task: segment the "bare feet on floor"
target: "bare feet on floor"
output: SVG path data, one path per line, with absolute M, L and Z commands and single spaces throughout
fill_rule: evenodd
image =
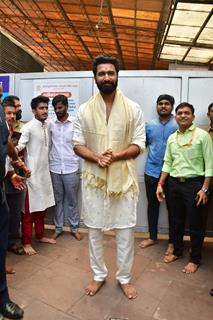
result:
M 23 248 L 26 254 L 31 256 L 37 254 L 36 250 L 34 250 L 32 246 L 30 245 L 32 244 L 27 244 L 23 246 Z
M 164 262 L 166 263 L 170 263 L 175 261 L 179 258 L 173 254 L 171 254 L 164 257 Z
M 174 250 L 174 245 L 171 243 L 169 243 L 167 249 L 165 253 L 165 257 L 166 256 L 173 254 Z
M 195 264 L 195 263 L 190 262 L 184 267 L 185 268 L 181 271 L 188 274 L 193 273 L 194 273 L 198 270 L 199 266 L 199 264 Z
M 157 243 L 157 241 L 155 240 L 150 239 L 146 239 L 142 241 L 141 242 L 139 245 L 140 248 L 146 248 Z
M 104 281 L 99 281 L 93 280 L 85 289 L 85 291 L 86 295 L 93 296 L 97 293 L 104 284 L 105 283 L 105 279 Z
M 62 232 L 54 232 L 52 236 L 50 237 L 55 240 L 60 236 L 62 235 Z
M 7 274 L 15 274 L 15 269 L 11 266 L 6 265 L 5 269 Z
M 43 237 L 40 239 L 38 240 L 43 243 L 56 244 L 56 240 L 52 238 Z
M 123 284 L 119 283 L 119 285 L 121 288 L 123 292 L 128 299 L 133 299 L 137 298 L 137 292 L 135 287 L 130 283 Z

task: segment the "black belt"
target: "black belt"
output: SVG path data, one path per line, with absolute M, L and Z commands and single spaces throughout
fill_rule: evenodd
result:
M 183 183 L 185 182 L 196 181 L 201 181 L 205 178 L 203 176 L 193 177 L 185 178 L 187 177 L 171 177 L 170 175 L 170 179 Z

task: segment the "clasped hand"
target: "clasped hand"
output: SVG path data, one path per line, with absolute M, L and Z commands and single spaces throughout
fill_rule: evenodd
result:
M 111 149 L 107 149 L 107 150 L 101 153 L 98 158 L 97 163 L 100 168 L 104 168 L 108 167 L 112 164 L 115 159 L 115 156 L 112 150 Z

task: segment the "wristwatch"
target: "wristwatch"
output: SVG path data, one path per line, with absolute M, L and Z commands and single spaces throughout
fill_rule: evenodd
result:
M 202 187 L 201 189 L 205 194 L 209 194 L 208 193 L 209 190 L 206 188 Z

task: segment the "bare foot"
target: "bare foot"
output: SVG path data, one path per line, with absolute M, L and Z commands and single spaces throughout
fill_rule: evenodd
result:
M 169 255 L 164 257 L 164 261 L 165 263 L 169 263 L 173 262 L 179 258 L 180 257 L 178 257 L 173 254 Z
M 55 240 L 62 234 L 62 233 L 63 232 L 54 232 L 52 236 L 50 237 Z
M 148 247 L 157 243 L 157 241 L 155 240 L 150 239 L 146 239 L 142 241 L 141 242 L 139 245 L 140 248 L 144 248 Z
M 184 267 L 185 268 L 181 271 L 188 274 L 193 273 L 194 273 L 198 270 L 199 266 L 200 265 L 190 262 Z
M 126 296 L 129 299 L 133 299 L 137 298 L 137 292 L 135 287 L 130 283 L 123 284 L 119 283 L 120 286 L 123 292 Z
M 7 274 L 15 274 L 15 269 L 11 266 L 6 265 L 5 269 Z
M 99 281 L 93 280 L 85 289 L 85 291 L 86 295 L 93 296 L 97 293 L 104 284 L 105 283 L 105 279 L 104 281 Z
M 169 243 L 167 249 L 165 253 L 165 257 L 166 256 L 173 254 L 174 250 L 174 245 L 171 243 Z
M 56 240 L 52 238 L 43 237 L 40 239 L 38 240 L 43 243 L 56 244 Z
M 32 246 L 30 245 L 32 244 L 27 244 L 23 246 L 23 248 L 26 254 L 30 256 L 33 255 L 37 254 L 36 250 L 34 250 Z

